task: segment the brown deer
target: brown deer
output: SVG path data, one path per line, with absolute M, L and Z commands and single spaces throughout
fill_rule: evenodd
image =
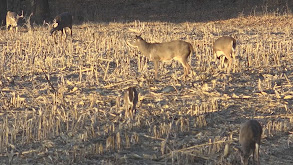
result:
M 182 65 L 184 69 L 184 80 L 187 75 L 188 75 L 191 68 L 188 62 L 187 58 L 194 52 L 191 44 L 187 42 L 179 40 L 161 43 L 149 43 L 144 40 L 141 36 L 136 36 L 133 41 L 128 42 L 129 46 L 137 47 L 140 52 L 154 62 L 155 73 L 155 77 L 157 80 L 158 65 L 159 61 L 164 61 L 162 62 L 168 61 L 173 59 L 179 61 Z
M 22 10 L 22 15 L 18 15 L 17 13 L 9 11 L 7 11 L 6 20 L 6 26 L 7 30 L 10 30 L 11 28 L 15 28 L 16 33 L 18 30 L 18 20 L 21 18 L 23 18 L 23 12 Z
M 61 35 L 61 39 L 63 34 L 64 33 L 66 37 L 65 40 L 67 39 L 66 28 L 69 28 L 70 30 L 70 34 L 72 38 L 72 15 L 70 13 L 66 12 L 65 12 L 63 13 L 62 13 L 56 16 L 54 20 L 53 19 L 52 29 L 50 30 L 50 34 L 52 35 L 56 33 L 57 31 L 61 31 L 62 32 Z M 57 43 L 55 39 L 55 38 L 54 36 L 55 43 Z
M 236 47 L 236 40 L 233 38 L 228 36 L 224 36 L 219 38 L 214 42 L 213 47 L 213 51 L 214 57 L 220 59 L 221 67 L 224 67 L 225 63 L 226 65 L 226 60 L 228 60 L 228 65 L 227 69 L 229 74 L 232 66 L 233 58 L 235 58 L 235 54 L 234 54 Z
M 133 119 L 133 115 L 136 111 L 136 105 L 138 102 L 138 93 L 135 87 L 130 87 L 125 91 L 124 95 L 124 99 L 125 113 L 125 117 L 128 118 Z
M 262 128 L 259 122 L 255 120 L 250 120 L 241 125 L 239 136 L 239 142 L 241 145 L 242 150 L 238 150 L 240 151 L 241 161 L 244 165 L 247 165 L 248 163 L 249 157 L 253 152 L 253 164 L 256 159 L 258 165 L 260 164 L 259 157 L 259 149 L 261 140 Z

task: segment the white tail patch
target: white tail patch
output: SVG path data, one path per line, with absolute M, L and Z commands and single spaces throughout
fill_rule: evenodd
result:
M 225 56 L 225 53 L 222 51 L 216 51 L 215 53 L 217 58 L 220 58 L 221 56 Z

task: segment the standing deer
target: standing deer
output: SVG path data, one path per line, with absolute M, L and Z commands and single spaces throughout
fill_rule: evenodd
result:
M 138 94 L 135 87 L 130 87 L 125 91 L 124 95 L 124 99 L 125 113 L 126 118 L 134 119 L 133 118 L 133 113 L 137 112 L 136 111 L 136 105 L 138 102 Z
M 248 163 L 249 156 L 253 153 L 253 163 L 256 159 L 258 165 L 260 164 L 259 157 L 259 148 L 261 140 L 262 128 L 259 122 L 255 120 L 250 120 L 241 125 L 239 139 L 239 143 L 241 144 L 242 150 L 238 150 L 240 151 L 241 161 L 244 165 L 247 165 Z
M 66 12 L 65 12 L 63 13 L 62 13 L 56 16 L 54 20 L 53 19 L 52 29 L 50 30 L 50 34 L 53 35 L 53 33 L 57 33 L 55 32 L 59 31 L 63 32 L 61 34 L 61 39 L 63 34 L 64 33 L 66 37 L 65 40 L 67 39 L 66 28 L 69 28 L 70 30 L 71 38 L 72 36 L 72 15 L 70 13 Z M 54 36 L 55 43 L 57 43 L 55 39 L 55 38 Z
M 15 28 L 16 32 L 18 31 L 18 22 L 19 18 L 23 18 L 23 12 L 22 10 L 22 15 L 18 15 L 17 13 L 9 11 L 7 11 L 6 20 L 6 26 L 7 30 L 10 30 L 11 28 Z
M 236 46 L 236 40 L 233 38 L 228 36 L 224 36 L 219 38 L 214 42 L 213 47 L 213 51 L 214 57 L 220 59 L 221 67 L 224 67 L 226 60 L 228 60 L 228 72 L 229 74 L 232 66 L 233 58 L 235 58 L 235 54 L 234 54 Z
M 141 53 L 147 57 L 152 61 L 154 62 L 155 72 L 155 77 L 157 80 L 158 65 L 159 61 L 164 61 L 162 62 L 168 61 L 173 59 L 179 61 L 182 65 L 184 69 L 184 80 L 187 75 L 188 75 L 191 68 L 187 61 L 189 61 L 186 59 L 190 56 L 189 55 L 193 54 L 193 48 L 191 44 L 187 42 L 179 40 L 161 43 L 149 43 L 145 41 L 142 37 L 138 36 L 136 36 L 134 40 L 127 43 L 133 47 L 137 47 Z

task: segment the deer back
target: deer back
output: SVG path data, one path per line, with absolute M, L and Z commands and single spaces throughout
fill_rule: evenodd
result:
M 63 13 L 62 13 L 56 16 L 54 20 L 53 21 L 52 28 L 50 32 L 51 34 L 55 31 L 59 31 L 64 29 L 63 28 L 67 27 L 72 28 L 72 15 L 70 13 L 66 12 L 65 12 Z

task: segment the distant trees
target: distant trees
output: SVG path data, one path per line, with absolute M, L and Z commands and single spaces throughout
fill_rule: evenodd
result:
M 53 20 L 54 16 L 63 12 L 69 12 L 74 16 L 73 20 L 76 24 L 78 22 L 89 21 L 125 21 L 136 20 L 147 21 L 151 20 L 156 21 L 204 21 L 222 19 L 227 19 L 239 16 L 239 13 L 244 16 L 259 13 L 277 12 L 281 14 L 284 13 L 292 13 L 293 9 L 293 0 L 171 0 L 173 1 L 167 0 L 0 0 L 0 26 L 5 24 L 5 17 L 8 9 L 20 14 L 23 9 L 24 15 L 28 16 L 32 13 L 31 21 L 41 25 L 45 19 L 47 23 Z
M 26 15 L 30 15 L 31 14 L 30 12 L 34 13 L 33 14 L 33 18 L 32 18 L 34 22 L 39 24 L 43 23 L 44 20 L 49 21 L 50 17 L 50 10 L 48 0 L 12 0 L 14 1 L 8 0 L 0 0 L 0 25 L 4 25 L 6 21 L 5 19 L 6 17 L 7 10 L 13 11 L 18 13 L 21 12 L 22 9 Z
M 47 22 L 50 17 L 50 13 L 48 0 L 33 0 L 33 3 L 32 10 L 34 14 L 34 21 L 37 23 L 42 23 L 45 19 Z
M 5 24 L 5 20 L 7 11 L 7 1 L 5 0 L 0 0 L 0 26 Z

